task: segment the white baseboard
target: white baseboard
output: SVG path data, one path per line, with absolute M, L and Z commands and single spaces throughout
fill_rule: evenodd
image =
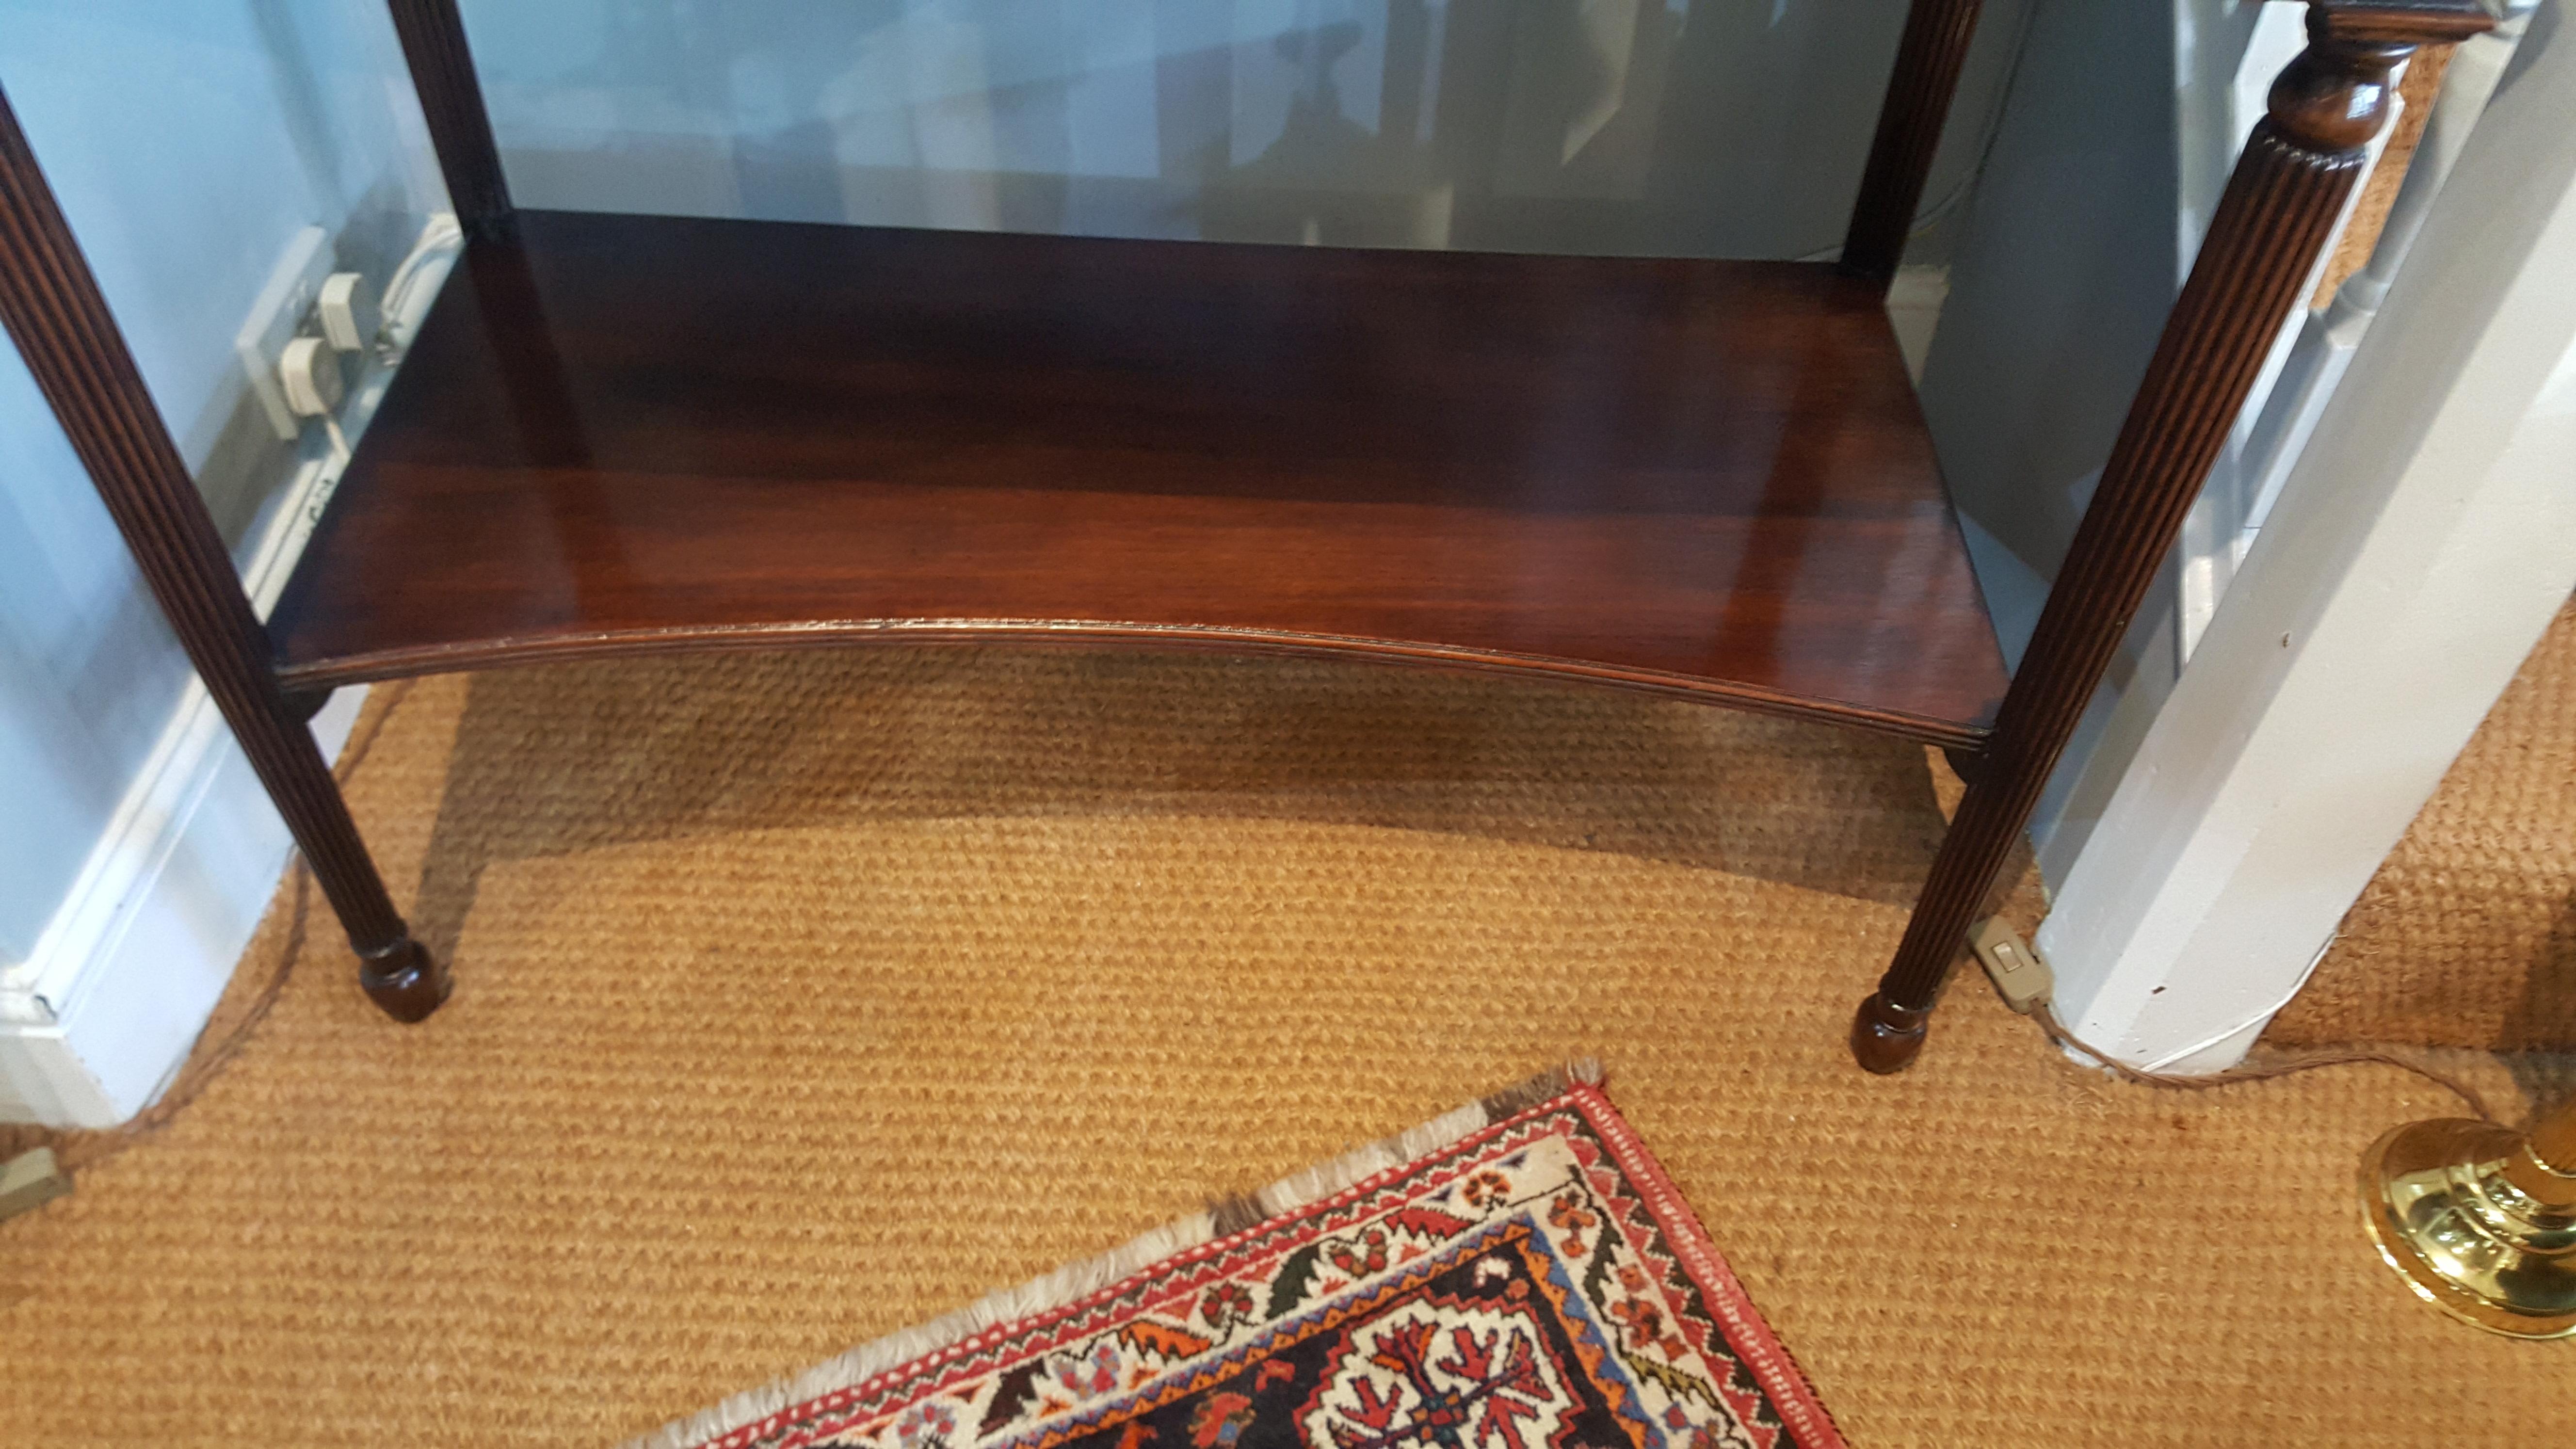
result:
M 174 714 L 27 959 L 0 970 L 0 1120 L 86 1128 L 110 1127 L 129 1119 L 158 1096 L 200 1032 L 284 871 L 293 841 L 203 684 L 192 675 Z M 346 462 L 335 455 L 306 460 L 254 531 L 243 582 L 263 617 L 291 571 Z M 363 690 L 339 690 L 312 724 L 326 759 L 335 756 L 349 734 Z
M 0 970 L 0 1120 L 99 1129 L 125 1122 L 156 1099 L 202 1030 L 287 865 L 292 839 L 204 685 L 192 675 L 173 716 L 26 959 Z M 264 616 L 292 569 L 346 461 L 332 454 L 306 460 L 255 528 L 242 573 L 256 610 Z M 334 758 L 351 729 L 364 689 L 338 691 L 312 724 L 325 757 Z
M 193 677 L 170 721 L 26 960 L 0 967 L 0 1120 L 97 1129 L 125 1122 L 159 1096 L 202 1030 L 284 873 L 292 838 L 201 682 Z M 296 564 L 349 459 L 308 436 L 296 472 L 252 529 L 241 577 L 256 612 L 265 618 Z M 385 305 L 395 337 L 414 336 L 462 242 L 452 215 L 435 216 L 386 289 Z M 311 725 L 325 759 L 336 758 L 354 724 L 364 688 L 338 690 Z M 360 434 L 391 382 L 393 364 L 372 355 L 340 417 L 349 435 Z M 326 909 L 316 929 L 337 934 Z
M 126 1121 L 157 1098 L 201 1031 L 285 870 L 293 842 L 203 685 L 192 681 L 187 696 L 27 960 L 0 972 L 0 1120 L 100 1129 Z M 336 755 L 355 722 L 363 688 L 337 691 L 312 727 L 326 758 Z

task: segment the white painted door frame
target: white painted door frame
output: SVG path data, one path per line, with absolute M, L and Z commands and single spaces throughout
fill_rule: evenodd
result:
M 2342 918 L 2576 584 L 2576 57 L 2576 0 L 2545 0 L 2257 541 L 2064 884 L 2037 942 L 2056 970 L 2058 1010 L 2075 1031 L 2135 1064 L 2210 1071 L 2235 1063 L 2324 952 Z
M 2453 53 L 2370 259 L 2338 288 L 2329 305 L 2311 312 L 2302 304 L 2298 325 L 2274 351 L 2277 370 L 2259 382 L 2183 532 L 2174 641 L 2177 671 L 2188 659 L 2346 370 L 2507 63 L 2538 0 L 2485 0 L 2502 14 L 2496 29 L 2460 44 Z M 2392 118 L 2379 144 L 2403 122 L 2402 98 L 2392 97 Z

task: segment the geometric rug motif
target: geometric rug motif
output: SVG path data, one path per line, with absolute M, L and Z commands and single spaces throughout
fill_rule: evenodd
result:
M 1597 1087 L 1597 1069 L 1579 1063 L 1252 1196 L 1221 1205 L 1105 1257 L 872 1346 L 638 1441 L 663 1449 L 1572 1449 L 1835 1449 L 1844 1441 L 1652 1156 Z

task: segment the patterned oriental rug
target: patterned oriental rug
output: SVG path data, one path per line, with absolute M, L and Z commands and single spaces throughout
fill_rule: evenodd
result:
M 1113 1253 L 851 1352 L 794 1380 L 748 1394 L 636 1442 L 639 1449 L 795 1449 L 1702 1449 L 1827 1449 L 1844 1441 L 1653 1158 L 1600 1091 L 1596 1066 L 1580 1063 L 1144 1237 Z

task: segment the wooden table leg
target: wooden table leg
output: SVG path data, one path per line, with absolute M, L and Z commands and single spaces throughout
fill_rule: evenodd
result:
M 2494 23 L 2476 0 L 2314 0 L 2308 18 L 2310 44 L 2282 73 L 2269 94 L 2268 112 L 2245 146 L 1999 714 L 1987 750 L 1936 861 L 1892 965 L 1855 1016 L 1850 1042 L 1857 1061 L 1873 1073 L 1901 1071 L 1919 1053 L 1936 995 L 2153 579 L 2362 170 L 2368 144 L 2385 119 L 2392 69 L 2421 43 L 2457 42 Z
M 239 577 L 4 96 L 0 96 L 0 315 L 120 530 L 155 597 L 304 853 L 362 961 L 361 986 L 388 1014 L 407 1023 L 428 1017 L 450 992 L 447 975 L 409 934 L 369 858 L 318 747 L 279 691 L 264 630 L 241 587 Z

